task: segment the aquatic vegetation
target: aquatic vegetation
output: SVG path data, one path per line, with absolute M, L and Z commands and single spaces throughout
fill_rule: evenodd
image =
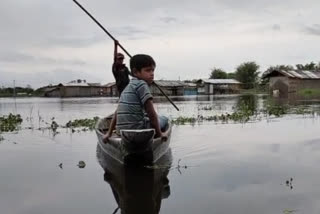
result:
M 182 125 L 187 124 L 185 123 L 191 124 L 196 122 L 197 120 L 196 118 L 192 117 L 183 117 L 181 116 L 173 120 L 172 121 L 173 124 Z
M 76 165 L 80 168 L 85 168 L 86 165 L 84 161 L 79 161 L 78 165 Z
M 15 115 L 10 113 L 8 116 L 4 116 L 0 117 L 0 131 L 3 132 L 10 132 L 14 131 L 18 129 L 20 124 L 22 123 L 23 119 L 22 119 L 20 114 Z
M 280 117 L 284 115 L 289 113 L 290 106 L 287 104 L 283 104 L 278 102 L 278 104 L 275 100 L 271 99 L 266 99 L 264 102 L 264 108 L 262 109 L 262 113 L 263 113 L 267 116 L 272 116 L 272 115 L 276 117 Z
M 219 115 L 207 116 L 198 115 L 198 117 L 186 117 L 180 116 L 172 120 L 172 123 L 177 125 L 192 124 L 198 123 L 204 121 L 210 121 L 221 122 L 225 123 L 229 121 L 238 122 L 246 122 L 256 117 L 257 116 L 250 111 L 237 111 L 232 113 L 227 113 Z
M 320 96 L 320 89 L 301 89 L 303 90 L 299 90 L 298 93 L 299 95 L 307 98 L 315 96 Z
M 86 127 L 90 129 L 90 130 L 94 129 L 96 124 L 99 119 L 99 117 L 95 117 L 91 119 L 86 118 L 88 119 L 77 119 L 73 121 L 70 121 L 66 123 L 65 127 L 70 128 L 75 128 Z M 81 130 L 85 131 L 88 129 L 83 129 Z
M 268 105 L 264 110 L 266 114 L 270 116 L 275 115 L 273 116 L 279 117 L 288 113 L 288 111 L 289 107 L 286 105 Z
M 215 109 L 214 106 L 202 106 L 204 107 L 200 107 L 197 109 L 201 110 L 210 111 Z
M 282 211 L 284 212 L 282 213 L 287 214 L 293 214 L 293 213 L 298 211 L 299 210 L 294 210 L 286 209 Z

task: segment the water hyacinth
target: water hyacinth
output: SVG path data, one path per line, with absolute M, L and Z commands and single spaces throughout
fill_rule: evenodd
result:
M 99 117 L 95 117 L 91 119 L 77 119 L 73 121 L 69 121 L 65 126 L 68 128 L 73 128 L 86 127 L 90 129 L 90 130 L 94 129 L 96 124 L 99 119 Z
M 15 115 L 10 113 L 8 116 L 4 116 L 0 117 L 0 131 L 3 132 L 11 132 L 17 130 L 18 130 L 19 127 L 23 120 L 20 114 Z

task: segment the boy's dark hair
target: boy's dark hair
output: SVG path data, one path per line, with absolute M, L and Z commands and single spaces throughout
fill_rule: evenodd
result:
M 154 60 L 151 56 L 144 54 L 136 54 L 138 55 L 134 55 L 130 60 L 130 68 L 133 74 L 134 71 L 141 71 L 142 68 L 152 66 L 156 66 L 156 64 Z

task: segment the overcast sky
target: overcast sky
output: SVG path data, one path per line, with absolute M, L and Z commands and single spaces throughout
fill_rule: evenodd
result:
M 79 0 L 80 3 L 98 19 L 120 42 L 131 54 L 144 53 L 152 55 L 157 62 L 156 79 L 184 79 L 207 78 L 210 72 L 210 68 L 216 67 L 220 68 L 232 73 L 238 65 L 247 61 L 254 61 L 260 65 L 263 72 L 269 65 L 306 63 L 313 61 L 320 62 L 320 0 L 314 0 L 257 0 L 253 1 L 245 0 L 160 0 L 156 1 L 144 0 Z M 89 82 L 96 82 L 105 83 L 114 81 L 111 70 L 113 49 L 113 41 L 71 0 L 0 0 L 0 85 L 12 85 L 14 79 L 17 85 L 24 86 L 29 84 L 36 88 L 44 85 L 68 82 L 75 79 L 85 79 Z

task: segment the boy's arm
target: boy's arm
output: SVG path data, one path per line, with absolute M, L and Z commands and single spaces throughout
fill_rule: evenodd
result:
M 116 110 L 111 121 L 110 126 L 107 133 L 103 136 L 103 142 L 104 140 L 105 144 L 112 135 L 113 130 L 115 129 L 117 118 L 117 110 Z
M 160 128 L 160 124 L 159 123 L 157 114 L 154 108 L 152 99 L 147 99 L 149 100 L 145 101 L 145 109 L 148 116 L 150 120 L 150 122 L 153 128 L 155 128 L 156 133 L 156 137 L 162 137 L 162 133 Z

